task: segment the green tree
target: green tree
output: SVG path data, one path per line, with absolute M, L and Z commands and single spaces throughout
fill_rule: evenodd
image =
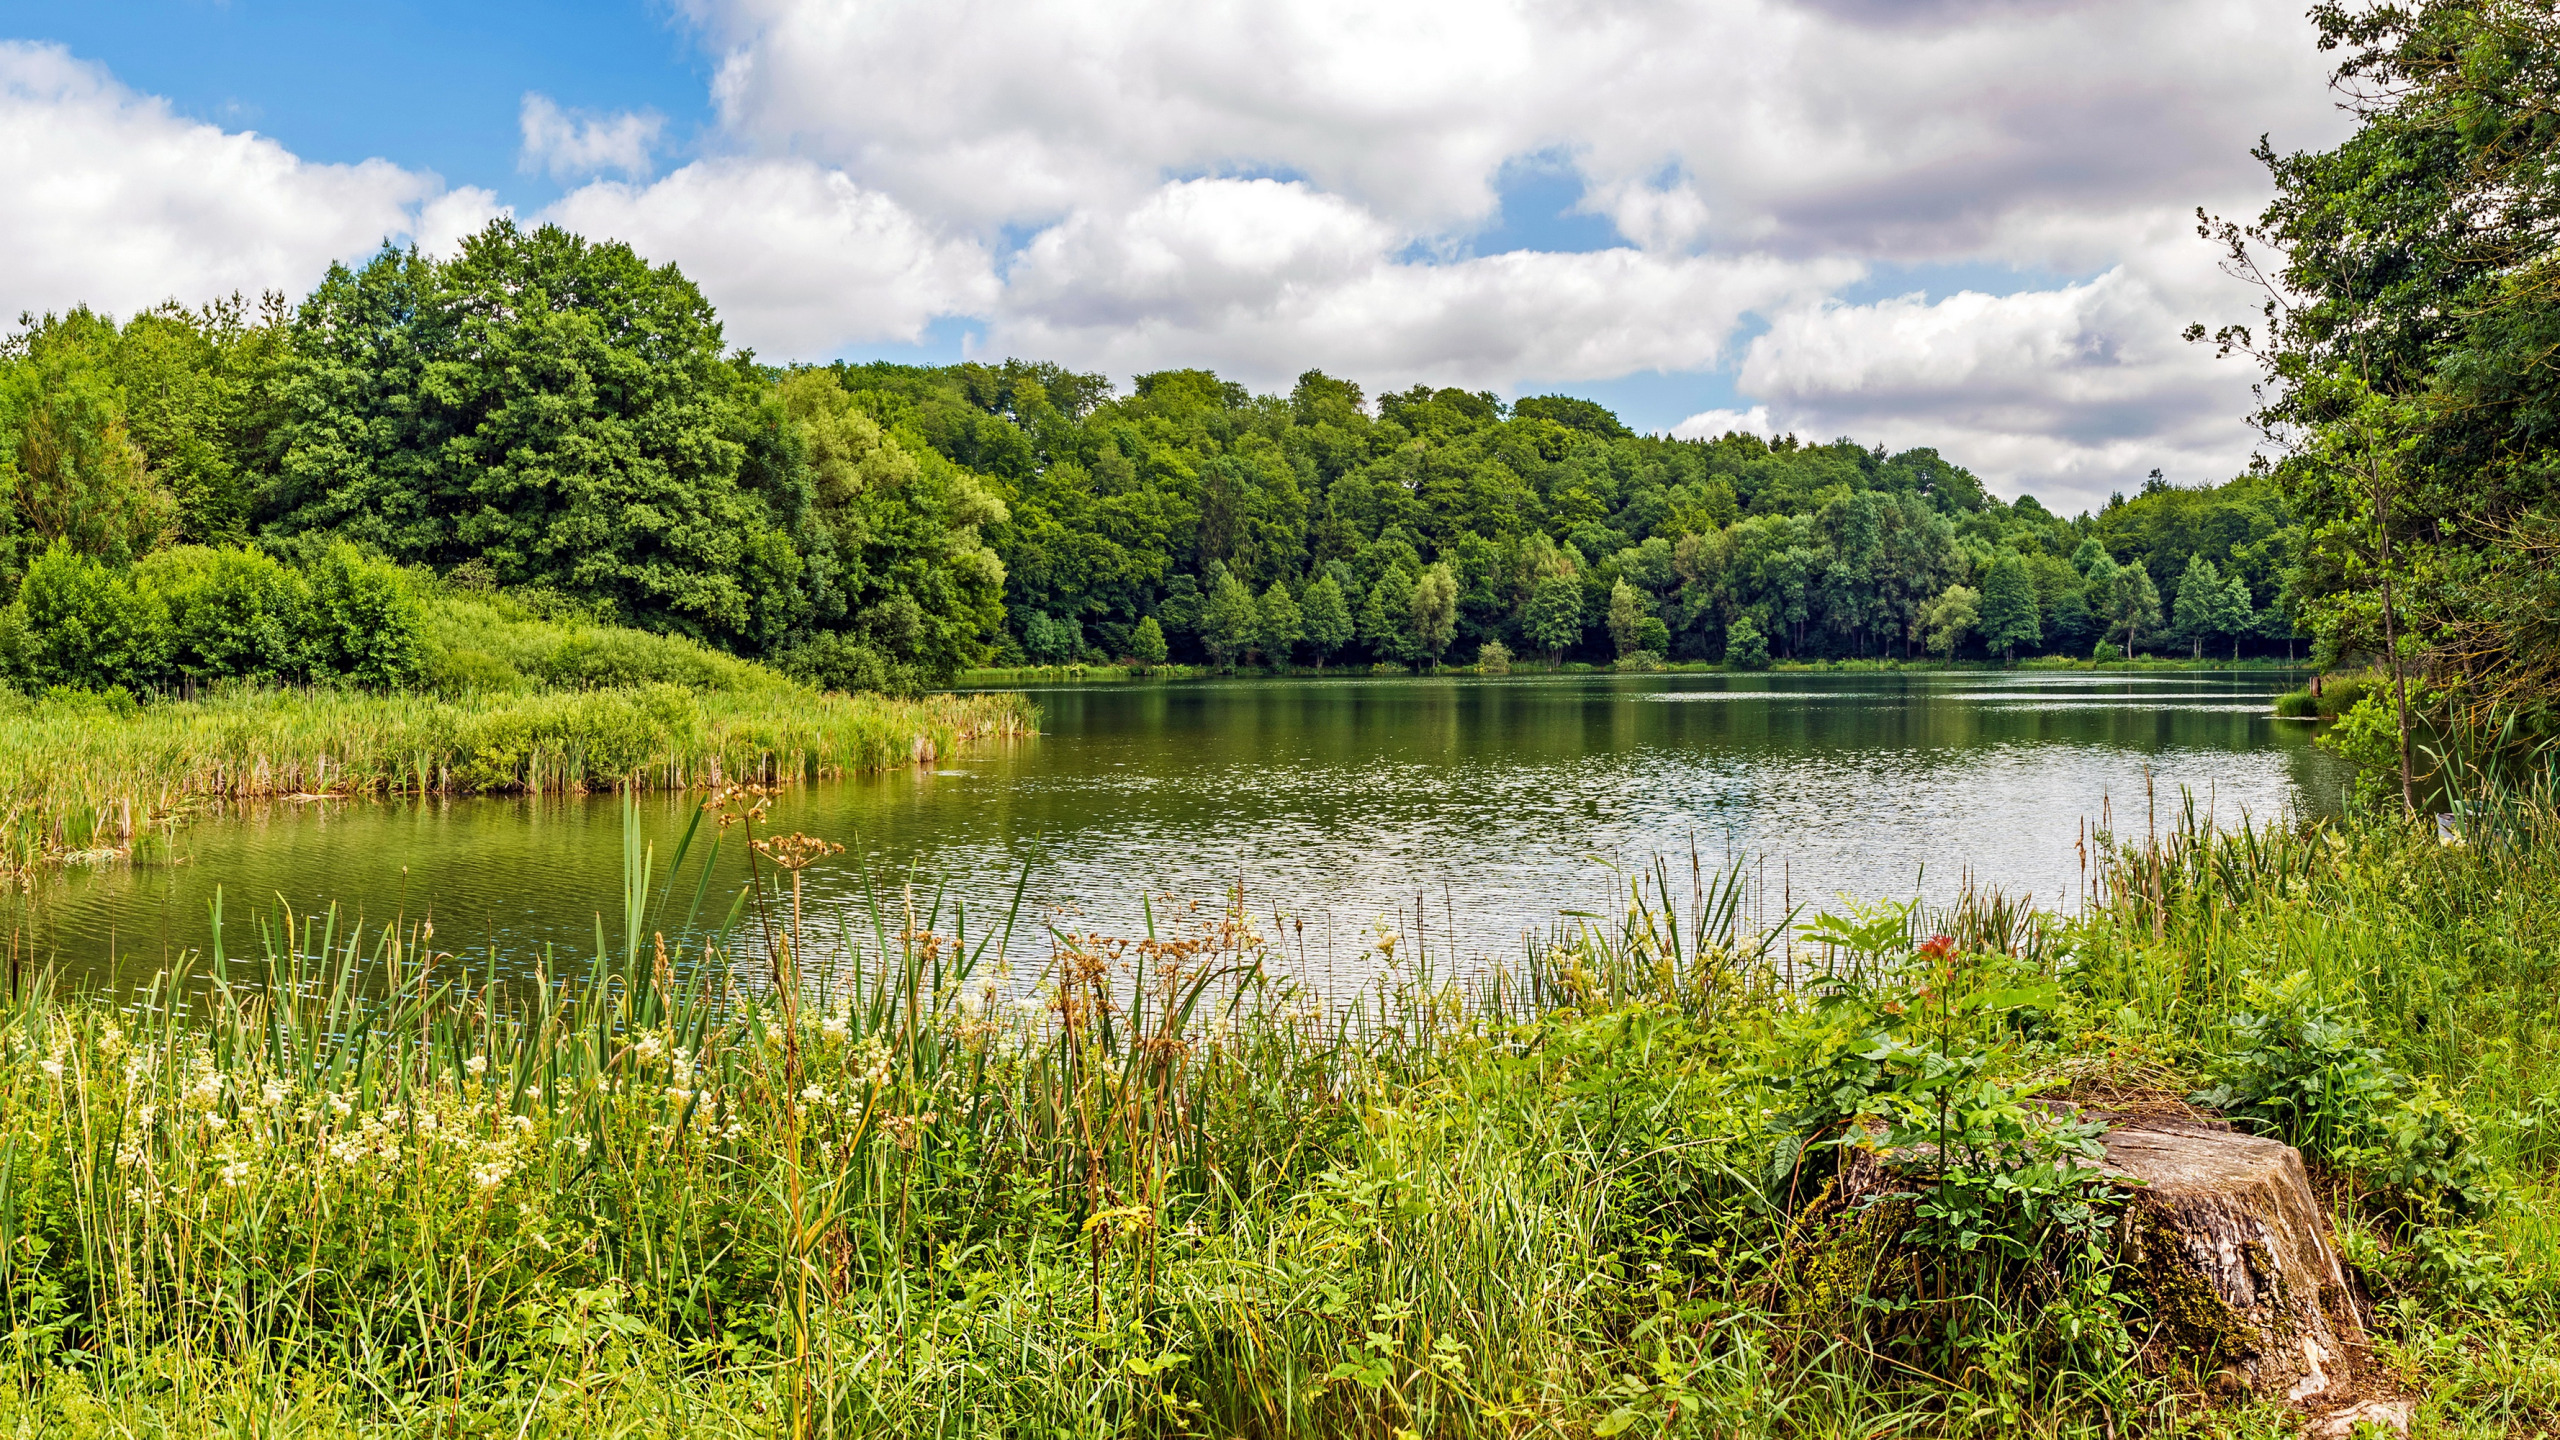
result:
M 2175 633 L 2191 641 L 2191 658 L 2200 658 L 2203 643 L 2222 634 L 2223 582 L 2219 569 L 2211 559 L 2199 554 L 2191 557 L 2176 589 L 2171 618 Z
M 1355 627 L 1341 587 L 1329 572 L 1320 576 L 1307 590 L 1303 600 L 1302 611 L 1306 641 L 1315 654 L 1319 672 L 1327 659 L 1354 638 Z
M 1414 624 L 1415 581 L 1401 568 L 1389 567 L 1368 588 L 1359 619 L 1359 636 L 1375 660 L 1411 662 L 1416 656 Z
M 1579 580 L 1570 574 L 1550 574 L 1536 581 L 1523 616 L 1523 636 L 1548 654 L 1551 664 L 1560 661 L 1562 653 L 1580 640 L 1582 629 L 1582 590 Z
M 1153 615 L 1143 617 L 1133 631 L 1131 638 L 1133 656 L 1144 670 L 1151 671 L 1165 663 L 1168 653 L 1168 647 L 1162 628 Z
M 1766 669 L 1770 663 L 1770 653 L 1765 634 L 1753 615 L 1746 613 L 1735 618 L 1727 628 L 1724 663 L 1735 668 L 1750 670 Z
M 2133 657 L 2142 631 L 2159 623 L 2162 617 L 2159 595 L 2146 566 L 2137 562 L 2113 568 L 2109 583 L 2111 634 L 2120 635 L 2126 656 Z
M 771 550 L 769 513 L 738 481 L 756 432 L 753 377 L 727 361 L 713 308 L 673 265 L 650 266 L 623 243 L 591 243 L 551 226 L 527 232 L 502 218 L 468 239 L 452 262 L 387 249 L 358 271 L 334 266 L 294 321 L 282 468 L 269 512 L 282 529 L 331 531 L 376 546 L 397 560 L 447 567 L 479 557 L 504 584 L 535 584 L 603 603 L 629 621 L 734 642 L 753 641 L 756 558 Z M 891 630 L 909 629 L 904 614 L 883 617 Z
M 1214 664 L 1223 669 L 1232 668 L 1234 663 L 1255 641 L 1260 619 L 1253 595 L 1233 573 L 1222 568 L 1203 606 L 1201 639 Z
M 794 486 L 787 473 L 769 480 L 784 511 L 798 510 L 798 546 L 768 527 L 762 533 L 775 562 L 766 581 L 744 587 L 763 612 L 751 628 L 761 636 L 791 624 L 845 632 L 855 645 L 875 651 L 888 673 L 911 672 L 922 683 L 944 683 L 960 669 L 982 662 L 1002 621 L 1005 567 L 982 533 L 1008 519 L 1007 507 L 976 476 L 922 446 L 906 445 L 860 408 L 829 371 L 800 371 L 782 380 L 775 394 L 782 422 L 792 428 L 785 445 L 805 469 L 805 491 Z M 1072 660 L 1082 649 L 1081 626 L 1069 611 L 1050 648 L 1064 651 L 1045 659 Z M 805 554 L 808 574 L 800 581 L 791 570 Z
M 1943 658 L 1951 658 L 1972 635 L 1979 621 L 1981 595 L 1977 590 L 1961 585 L 1950 585 L 1920 607 L 1913 622 L 1915 639 L 1919 639 L 1929 652 Z
M 1415 649 L 1429 659 L 1435 670 L 1455 634 L 1458 606 L 1458 586 L 1446 563 L 1436 563 L 1424 570 L 1413 589 L 1410 609 Z
M 8 363 L 0 366 L 0 491 L 6 491 L 7 514 L 0 517 L 0 584 L 12 579 L 55 541 L 112 565 L 124 565 L 177 534 L 180 513 L 176 502 L 151 472 L 147 455 L 130 433 L 122 391 L 111 369 L 118 333 L 108 320 L 81 308 L 58 320 L 50 316 L 7 344 Z
M 2239 659 L 2239 640 L 2259 628 L 2259 620 L 2254 610 L 2249 586 L 2239 574 L 2233 574 L 2226 577 L 2220 589 L 2213 612 L 2213 631 L 2232 640 L 2232 660 Z
M 1606 623 L 1618 656 L 1624 658 L 1642 647 L 1642 623 L 1650 617 L 1649 608 L 1642 594 L 1624 579 L 1618 579 L 1612 587 Z
M 2005 660 L 2014 661 L 2018 648 L 2038 645 L 2042 639 L 2038 599 L 2027 562 L 2016 550 L 2003 547 L 1984 576 L 1979 617 L 1981 637 L 1986 647 L 2000 651 Z
M 1289 665 L 1295 647 L 1304 636 L 1305 626 L 1299 607 L 1284 582 L 1274 580 L 1259 599 L 1257 606 L 1256 642 L 1263 654 L 1266 663 L 1274 668 L 1284 668 Z

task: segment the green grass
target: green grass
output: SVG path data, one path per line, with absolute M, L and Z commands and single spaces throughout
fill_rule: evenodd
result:
M 427 677 L 418 691 L 226 687 L 137 707 L 74 694 L 31 701 L 0 688 L 0 884 L 69 860 L 115 859 L 150 849 L 200 807 L 216 801 L 306 795 L 561 793 L 624 787 L 683 789 L 744 782 L 785 785 L 936 760 L 979 744 L 1033 734 L 1033 709 L 1019 696 L 821 694 L 770 669 L 685 639 L 600 624 L 552 597 L 427 590 Z
M 437 950 L 433 934 L 306 915 L 143 995 L 74 995 L 35 980 L 0 1005 L 0 1345 L 20 1384 L 0 1388 L 0 1434 L 2084 1435 L 2292 1433 L 2282 1408 L 2210 1401 L 2193 1371 L 2135 1365 L 2150 1323 L 2139 1295 L 2052 1215 L 2000 1200 L 1988 1177 L 2103 1214 L 2105 1189 L 2021 1166 L 2062 1143 L 2036 1094 L 2179 1093 L 2229 1073 L 2269 1015 L 2316 1019 L 2348 1105 L 2301 1129 L 2381 1306 L 2383 1358 L 2425 1402 L 2428 1433 L 2539 1432 L 2560 1420 L 2560 1193 L 2559 825 L 2546 807 L 2503 807 L 2462 847 L 2392 825 L 2100 843 L 2101 902 L 2072 919 L 1977 896 L 1943 914 L 1879 906 L 1781 937 L 1756 931 L 1731 877 L 1654 874 L 1501 974 L 1455 985 L 1396 931 L 1367 942 L 1395 966 L 1357 1002 L 1324 1003 L 1291 982 L 1291 944 L 1238 907 L 1158 905 L 1148 933 L 1115 940 L 957 908 L 928 891 L 877 892 L 849 924 L 803 922 L 787 864 L 834 862 L 806 844 L 759 835 L 739 796 L 664 862 L 631 840 L 624 895 L 601 898 L 593 941 L 496 980 Z M 1958 1249 L 1937 1220 L 1860 1241 L 1865 1221 L 1822 1209 L 1829 1137 L 1851 1116 L 1922 1122 L 1948 1083 L 1961 1084 L 1959 1165 L 1911 1179 L 2022 1249 Z M 697 888 L 714 848 L 757 839 L 761 885 L 738 901 Z M 2412 1156 L 2489 1196 L 2469 1209 Z

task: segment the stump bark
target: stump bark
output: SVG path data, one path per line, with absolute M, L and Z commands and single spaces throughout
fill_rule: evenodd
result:
M 2297 1150 L 2284 1144 L 2204 1124 L 2145 1119 L 2102 1135 L 2109 1175 L 2142 1183 L 2129 1191 L 2122 1231 L 2125 1258 L 2140 1275 L 2168 1345 L 2219 1371 L 2223 1385 L 2302 1403 L 2332 1392 L 2347 1395 L 2368 1344 L 2356 1297 Z

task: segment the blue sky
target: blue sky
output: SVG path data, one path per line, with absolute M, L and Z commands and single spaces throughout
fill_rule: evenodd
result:
M 2004 490 L 2034 489 L 2067 505 L 2160 465 L 2178 479 L 2218 479 L 2246 459 L 2245 375 L 2204 366 L 2170 342 L 2185 319 L 2221 319 L 2228 301 L 2186 219 L 2197 203 L 2244 214 L 2264 186 L 2243 152 L 2260 130 L 2317 140 L 2336 129 L 2302 23 L 2287 0 L 2163 0 L 2144 8 L 1953 0 L 1910 22 L 1820 0 L 1740 0 L 1594 16 L 1562 0 L 1306 0 L 1282 9 L 1162 0 L 1029 7 L 1006 0 L 763 0 L 566 4 L 0 0 L 0 73 L 0 133 L 43 137 L 0 163 L 10 193 L 63 198 L 0 245 L 1 306 L 124 305 L 231 284 L 305 290 L 320 266 L 394 234 L 436 246 L 497 208 L 626 239 L 702 282 L 740 339 L 770 359 L 1040 357 L 1109 373 L 1200 363 L 1268 388 L 1312 364 L 1380 388 L 1417 382 L 1593 397 L 1644 429 L 1743 425 L 1946 450 Z M 523 121 L 529 96 L 571 113 L 538 147 Z M 645 154 L 585 145 L 620 125 L 655 137 Z M 723 62 L 742 67 L 725 110 L 711 98 Z

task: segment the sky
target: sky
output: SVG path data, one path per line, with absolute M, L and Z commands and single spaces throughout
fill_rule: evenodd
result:
M 1046 359 L 1113 378 L 1196 365 L 1268 391 L 1315 367 L 1378 391 L 1417 383 L 1599 399 L 1640 429 L 1707 436 L 1735 428 L 1942 451 L 2006 496 L 2029 492 L 2067 513 L 2134 489 L 2152 468 L 2185 485 L 2225 480 L 2250 457 L 2249 372 L 2177 337 L 2187 322 L 2247 319 L 2256 297 L 2218 270 L 2194 213 L 2253 215 L 2268 193 L 2249 146 L 2326 147 L 2347 134 L 2298 0 L 1264 0 L 514 0 L 0 2 L 0 310 L 13 315 L 85 303 L 113 312 L 273 288 L 299 298 L 334 260 L 358 260 L 387 240 L 443 253 L 496 214 L 557 223 L 680 265 L 720 309 L 730 340 L 769 361 Z

